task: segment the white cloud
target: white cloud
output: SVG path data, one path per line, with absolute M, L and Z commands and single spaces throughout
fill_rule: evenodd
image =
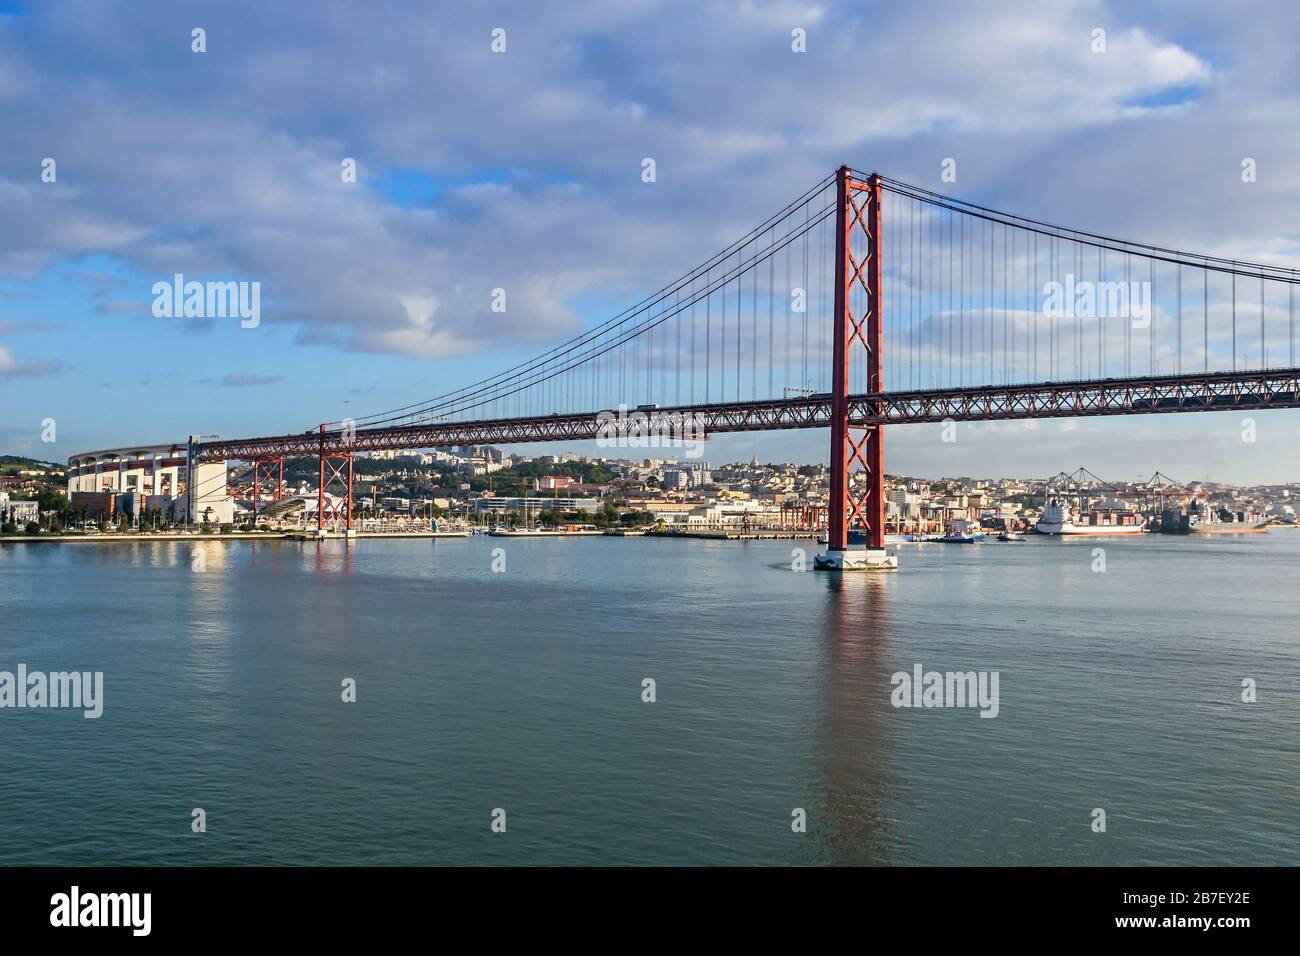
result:
M 49 377 L 55 374 L 62 368 L 62 362 L 55 360 L 42 360 L 38 359 L 20 360 L 14 356 L 11 350 L 4 346 L 0 345 L 0 380 L 8 379 Z

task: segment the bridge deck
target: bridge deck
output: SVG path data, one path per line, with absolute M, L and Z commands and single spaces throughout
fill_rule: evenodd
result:
M 938 389 L 849 396 L 849 411 L 855 425 L 1120 415 L 1300 407 L 1300 367 L 1160 377 L 1146 377 Z M 434 423 L 331 431 L 204 442 L 196 448 L 198 461 L 320 455 L 321 451 L 342 452 L 532 442 L 593 440 L 601 436 L 601 411 L 533 417 Z M 832 399 L 828 393 L 788 399 L 666 407 L 646 414 L 657 416 L 665 437 L 699 438 L 718 433 L 830 427 Z M 624 435 L 628 426 L 613 426 Z

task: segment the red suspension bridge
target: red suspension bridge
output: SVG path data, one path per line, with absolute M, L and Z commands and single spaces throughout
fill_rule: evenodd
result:
M 497 443 L 588 440 L 634 448 L 650 434 L 675 443 L 727 432 L 829 427 L 831 435 L 828 567 L 881 566 L 884 556 L 884 427 L 891 424 L 1300 407 L 1300 368 L 1296 367 L 1295 288 L 1300 276 L 1293 268 L 1192 254 L 1047 224 L 843 167 L 731 245 L 631 308 L 531 359 L 481 381 L 417 404 L 287 435 L 193 442 L 191 462 L 249 461 L 258 487 L 290 458 L 311 457 L 320 463 L 318 528 L 352 528 L 352 454 L 363 451 Z M 864 532 L 866 550 L 849 549 L 849 530 Z

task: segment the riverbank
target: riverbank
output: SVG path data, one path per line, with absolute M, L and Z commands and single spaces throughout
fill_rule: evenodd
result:
M 652 530 L 644 533 L 648 537 L 714 540 L 783 540 L 816 539 L 823 532 L 811 531 L 777 530 L 733 531 L 721 530 L 703 530 L 691 531 L 669 530 L 660 531 Z
M 298 532 L 242 532 L 238 533 L 171 533 L 125 534 L 117 533 L 95 534 L 66 534 L 12 535 L 0 536 L 0 544 L 15 543 L 93 543 L 130 542 L 143 543 L 167 541 L 245 541 L 288 540 L 318 540 L 317 535 Z M 356 532 L 351 539 L 460 538 L 469 538 L 470 532 Z M 345 537 L 340 534 L 331 534 L 326 536 L 329 540 L 341 540 Z
M 187 533 L 133 534 L 110 533 L 104 534 L 52 534 L 30 535 L 8 535 L 0 536 L 0 544 L 17 543 L 81 543 L 187 541 L 244 540 L 279 540 L 288 536 L 277 532 L 257 532 L 236 534 L 206 533 L 191 534 Z

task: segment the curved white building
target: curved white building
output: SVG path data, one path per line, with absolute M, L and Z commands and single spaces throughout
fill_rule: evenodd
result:
M 85 495 L 137 495 L 141 497 L 133 508 L 138 513 L 156 508 L 166 511 L 177 520 L 203 521 L 205 516 L 214 524 L 232 521 L 233 502 L 227 493 L 227 467 L 225 462 L 189 464 L 187 442 L 157 445 L 133 445 L 74 454 L 68 458 L 67 487 L 70 502 L 76 507 L 78 501 L 89 502 Z

